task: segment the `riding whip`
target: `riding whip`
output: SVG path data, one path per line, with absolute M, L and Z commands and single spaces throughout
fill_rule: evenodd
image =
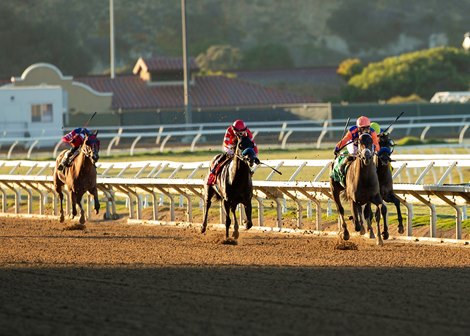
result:
M 382 132 L 380 133 L 386 133 L 393 124 L 404 114 L 404 111 L 402 111 L 392 123 Z
M 282 175 L 282 172 L 281 172 L 275 168 L 266 164 L 266 163 L 260 161 L 259 165 L 260 164 L 264 165 L 270 168 L 274 171 L 280 175 Z
M 88 126 L 88 125 L 90 122 L 94 117 L 97 113 L 96 110 L 91 117 L 84 123 L 83 128 L 89 127 Z
M 260 161 L 259 164 L 260 165 L 264 165 L 270 168 L 277 173 L 281 175 L 282 175 L 282 172 L 281 172 L 275 168 L 266 164 L 266 163 Z M 244 158 L 238 155 L 237 156 L 238 158 L 242 160 L 246 160 Z
M 344 137 L 346 133 L 350 119 L 350 118 L 349 116 L 346 122 L 345 129 L 344 127 L 343 133 L 341 137 L 340 145 L 342 144 L 342 140 Z M 345 144 L 344 146 L 340 146 L 339 150 L 343 149 L 343 148 L 349 144 L 349 143 Z

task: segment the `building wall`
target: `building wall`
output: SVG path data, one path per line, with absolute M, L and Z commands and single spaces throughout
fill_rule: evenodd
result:
M 17 137 L 25 137 L 29 136 L 34 139 L 40 136 L 48 136 L 60 138 L 62 135 L 62 130 L 63 122 L 62 118 L 65 106 L 64 94 L 62 88 L 58 86 L 42 86 L 26 87 L 28 86 L 18 87 L 9 86 L 0 88 L 0 127 L 3 131 L 4 138 Z M 41 104 L 52 104 L 52 120 L 44 121 L 32 121 L 32 105 L 38 105 Z M 56 139 L 43 144 L 48 145 L 57 143 Z
M 27 68 L 19 78 L 14 78 L 12 83 L 15 87 L 41 85 L 42 84 L 61 86 L 66 93 L 68 102 L 66 119 L 66 123 L 68 116 L 78 113 L 83 113 L 90 114 L 96 111 L 101 111 L 101 113 L 111 113 L 112 97 L 112 93 L 103 93 L 96 91 L 82 83 L 76 82 L 69 76 L 64 76 L 58 68 L 50 64 L 44 63 L 38 63 Z

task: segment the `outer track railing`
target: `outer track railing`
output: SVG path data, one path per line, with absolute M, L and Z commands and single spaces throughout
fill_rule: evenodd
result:
M 100 192 L 106 203 L 106 218 L 117 218 L 116 203 L 118 199 L 126 200 L 129 218 L 143 221 L 143 208 L 152 205 L 152 222 L 157 220 L 162 199 L 167 199 L 169 203 L 171 221 L 175 221 L 175 206 L 186 206 L 186 221 L 191 222 L 193 218 L 193 204 L 202 204 L 204 182 L 203 178 L 208 168 L 208 162 L 197 162 L 185 163 L 165 161 L 151 161 L 147 162 L 102 162 L 98 164 L 98 185 Z M 432 240 L 437 238 L 437 205 L 449 206 L 455 213 L 455 240 L 462 240 L 462 220 L 466 218 L 466 205 L 470 198 L 470 185 L 464 181 L 465 175 L 463 171 L 470 169 L 470 155 L 454 156 L 408 156 L 396 155 L 394 164 L 394 180 L 406 179 L 408 183 L 395 183 L 394 188 L 406 210 L 407 216 L 407 227 L 406 236 L 413 237 L 412 221 L 414 205 L 426 206 L 430 211 L 429 236 Z M 254 200 L 258 209 L 258 225 L 263 227 L 265 223 L 264 205 L 267 200 L 276 206 L 276 230 L 285 229 L 283 215 L 288 204 L 295 204 L 296 219 L 295 228 L 305 230 L 303 218 L 311 218 L 315 211 L 313 231 L 322 231 L 322 213 L 331 213 L 331 198 L 328 179 L 330 160 L 272 160 L 265 163 L 284 172 L 283 176 L 276 175 L 268 168 L 259 165 L 254 174 Z M 1 212 L 19 214 L 33 214 L 33 202 L 39 202 L 36 212 L 39 216 L 45 214 L 45 205 L 52 200 L 52 213 L 58 215 L 58 197 L 53 189 L 52 172 L 55 163 L 50 161 L 0 161 L 0 192 L 2 197 Z M 7 202 L 8 197 L 14 198 L 14 208 L 9 210 Z M 70 210 L 70 197 L 66 192 L 66 209 Z M 88 199 L 88 209 L 89 215 L 92 208 Z M 22 204 L 26 198 L 26 210 Z
M 162 152 L 169 148 L 179 147 L 193 151 L 202 146 L 213 145 L 220 146 L 221 139 L 227 126 L 225 123 L 210 123 L 212 124 L 150 125 L 118 127 L 114 126 L 102 126 L 97 128 L 100 132 L 99 136 L 102 142 L 102 146 L 108 156 L 114 152 L 120 150 L 128 151 L 130 155 L 134 155 L 140 147 L 145 150 L 152 147 Z M 254 132 L 256 140 L 261 144 L 265 143 L 282 148 L 286 148 L 291 144 L 307 143 L 316 148 L 324 147 L 325 143 L 337 141 L 344 128 L 345 120 L 341 119 L 331 119 L 314 121 L 310 120 L 276 121 L 268 122 L 250 122 L 250 129 Z M 470 125 L 470 115 L 457 115 L 453 116 L 428 116 L 402 117 L 392 126 L 391 130 L 399 131 L 400 136 L 411 135 L 419 136 L 424 141 L 431 130 L 438 130 L 444 128 L 448 131 L 445 135 L 447 138 L 454 139 L 459 146 L 465 146 L 465 135 Z M 34 138 L 16 136 L 22 133 L 18 130 L 2 130 L 0 138 L 0 148 L 5 150 L 6 159 L 17 157 L 29 159 L 37 152 L 50 151 L 50 156 L 55 157 L 62 144 L 58 137 L 43 136 Z M 376 118 L 385 128 L 396 118 Z M 20 148 L 26 149 L 26 153 L 22 153 Z

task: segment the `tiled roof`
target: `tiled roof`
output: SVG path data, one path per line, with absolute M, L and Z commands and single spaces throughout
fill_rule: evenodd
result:
M 143 62 L 145 63 L 147 67 L 150 72 L 155 72 L 178 71 L 183 71 L 183 59 L 180 57 L 152 57 L 150 58 L 142 58 Z M 189 66 L 190 70 L 194 70 L 198 71 L 200 69 L 196 63 L 194 58 L 189 58 Z
M 206 108 L 228 106 L 245 106 L 311 103 L 317 102 L 314 98 L 301 96 L 237 79 L 233 79 L 222 76 L 202 76 L 196 77 L 194 85 L 190 85 L 190 91 L 191 105 L 196 108 Z M 132 109 L 182 108 L 184 104 L 183 93 L 183 85 L 161 85 L 150 84 L 134 75 L 119 75 L 112 79 L 108 76 L 94 76 L 74 78 L 74 80 L 85 84 L 100 92 L 113 92 L 112 109 L 122 108 L 127 110 Z

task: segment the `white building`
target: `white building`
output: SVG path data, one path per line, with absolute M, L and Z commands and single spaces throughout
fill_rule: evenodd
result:
M 430 101 L 432 103 L 470 103 L 470 91 L 456 91 L 454 92 L 436 92 L 433 96 Z
M 47 137 L 47 139 L 41 140 L 39 145 L 53 145 L 58 143 L 63 134 L 63 115 L 66 108 L 66 95 L 60 86 L 53 86 L 47 85 L 15 87 L 9 85 L 0 87 L 0 131 L 1 129 L 0 140 L 2 144 L 13 143 L 8 139 L 21 138 L 31 138 L 31 140 L 37 140 L 38 138 Z

